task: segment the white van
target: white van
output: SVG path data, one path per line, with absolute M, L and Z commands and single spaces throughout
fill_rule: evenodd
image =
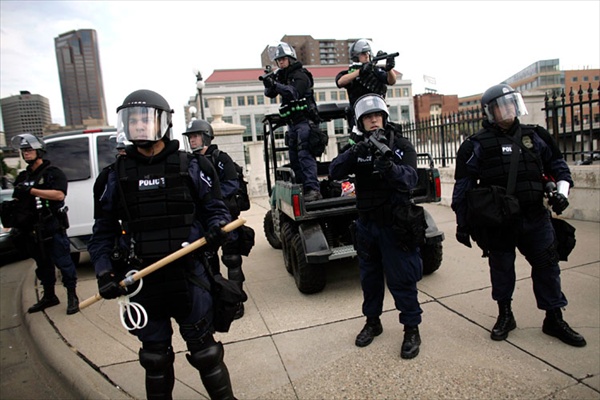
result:
M 60 168 L 65 174 L 68 180 L 68 191 L 65 202 L 68 207 L 68 214 L 70 227 L 67 231 L 71 244 L 71 256 L 78 263 L 80 253 L 87 250 L 87 243 L 91 236 L 94 222 L 93 213 L 94 209 L 93 194 L 93 186 L 97 176 L 103 168 L 115 161 L 116 155 L 115 144 L 109 140 L 110 136 L 116 135 L 116 128 L 93 129 L 73 131 L 48 135 L 43 138 L 46 144 L 47 150 L 44 158 L 50 160 L 52 164 Z

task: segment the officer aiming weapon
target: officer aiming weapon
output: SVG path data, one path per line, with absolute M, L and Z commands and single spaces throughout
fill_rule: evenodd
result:
M 206 239 L 202 237 L 169 255 L 161 259 L 140 271 L 128 276 L 119 283 L 123 287 L 131 286 L 137 281 L 176 260 L 186 255 L 203 246 L 207 243 Z M 245 218 L 239 218 L 224 226 L 222 230 L 228 233 L 238 228 L 246 223 Z M 98 293 L 80 303 L 79 308 L 81 310 L 97 302 L 102 299 L 101 295 Z M 206 266 L 208 269 L 210 266 Z
M 370 64 L 374 65 L 378 62 L 382 60 L 386 60 L 390 58 L 395 58 L 399 56 L 399 52 L 397 52 L 390 54 L 385 53 L 380 51 L 370 62 Z

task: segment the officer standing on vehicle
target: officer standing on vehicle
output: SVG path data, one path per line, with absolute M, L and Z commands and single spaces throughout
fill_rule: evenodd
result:
M 570 170 L 555 142 L 546 130 L 539 126 L 521 124 L 518 117 L 528 113 L 520 94 L 507 84 L 499 84 L 491 87 L 483 93 L 481 102 L 484 113 L 483 128 L 463 142 L 458 151 L 452 205 L 457 221 L 456 240 L 471 248 L 470 236 L 474 239 L 488 258 L 492 285 L 492 298 L 498 303 L 499 315 L 491 333 L 491 340 L 505 340 L 516 325 L 511 306 L 515 285 L 515 248 L 519 249 L 531 266 L 531 278 L 538 308 L 547 312 L 543 324 L 543 332 L 573 346 L 581 347 L 586 345 L 585 339 L 571 328 L 563 319 L 561 309 L 567 305 L 567 300 L 561 289 L 559 259 L 556 249 L 555 234 L 551 221 L 551 215 L 543 203 L 545 179 L 550 176 L 556 180 L 558 189 L 548 201 L 555 213 L 560 214 L 568 205 L 569 188 L 573 186 Z M 518 200 L 520 213 L 516 219 L 506 226 L 480 226 L 469 211 L 467 197 L 471 189 L 493 185 L 506 188 L 513 151 L 519 151 L 514 195 Z
M 279 113 L 288 122 L 288 129 L 286 133 L 286 144 L 289 148 L 289 154 L 291 166 L 299 182 L 303 184 L 305 201 L 311 201 L 321 199 L 322 197 L 317 176 L 317 163 L 309 144 L 309 138 L 311 134 L 311 130 L 318 129 L 319 118 L 313 90 L 314 84 L 312 74 L 297 60 L 295 50 L 287 43 L 281 41 L 278 45 L 268 47 L 268 53 L 271 60 L 276 62 L 279 69 L 271 75 L 266 76 L 262 81 L 265 87 L 264 94 L 270 98 L 274 98 L 281 94 L 282 100 Z
M 385 98 L 387 91 L 387 86 L 395 84 L 397 79 L 394 70 L 396 60 L 392 57 L 386 59 L 386 63 L 384 68 L 371 64 L 372 54 L 372 47 L 370 41 L 366 39 L 359 39 L 348 48 L 352 62 L 348 70 L 344 70 L 338 73 L 335 79 L 336 84 L 338 88 L 345 88 L 348 94 L 350 109 L 349 108 L 348 122 L 352 130 L 354 123 L 353 109 L 356 102 L 359 98 L 367 94 L 377 94 Z
M 23 133 L 12 138 L 11 142 L 13 149 L 20 150 L 23 158 L 27 164 L 27 168 L 18 175 L 14 183 L 15 187 L 13 194 L 15 209 L 15 242 L 19 248 L 34 259 L 37 265 L 36 275 L 45 290 L 41 299 L 27 310 L 31 314 L 61 303 L 55 293 L 56 280 L 55 265 L 61 272 L 63 284 L 67 290 L 67 315 L 76 314 L 79 310 L 79 300 L 76 293 L 77 275 L 76 268 L 70 254 L 70 243 L 66 232 L 68 221 L 64 200 L 67 193 L 68 182 L 66 176 L 58 167 L 51 165 L 50 161 L 42 159 L 47 147 L 42 139 L 29 133 Z
M 356 246 L 359 262 L 363 299 L 362 311 L 366 318 L 366 324 L 356 338 L 355 345 L 361 347 L 369 345 L 383 330 L 380 318 L 382 312 L 386 281 L 400 314 L 399 320 L 404 326 L 404 338 L 401 350 L 401 358 L 410 359 L 418 355 L 421 341 L 418 326 L 421 322 L 422 310 L 418 300 L 417 283 L 422 277 L 422 263 L 417 246 L 410 235 L 398 233 L 401 227 L 396 216 L 402 214 L 410 208 L 410 190 L 415 187 L 418 181 L 415 150 L 412 144 L 398 132 L 393 125 L 388 123 L 389 114 L 384 99 L 377 95 L 367 95 L 360 98 L 355 105 L 356 124 L 361 134 L 358 138 L 358 142 L 334 159 L 330 166 L 330 174 L 333 179 L 344 179 L 350 174 L 355 174 L 356 197 L 359 216 L 356 222 Z M 374 146 L 368 139 L 373 136 L 380 144 L 391 145 L 386 154 L 373 150 Z M 401 223 L 408 225 L 419 221 L 408 220 Z M 424 236 L 425 226 L 420 226 L 421 230 Z
M 211 165 L 205 158 L 193 157 L 179 149 L 179 141 L 170 139 L 173 111 L 162 96 L 150 90 L 137 90 L 128 95 L 118 108 L 117 129 L 124 132 L 133 145 L 126 148 L 126 156 L 118 156 L 113 170 L 105 175 L 107 181 L 95 183 L 95 221 L 92 238 L 88 247 L 97 276 L 100 295 L 107 300 L 123 295 L 125 290 L 118 284 L 127 271 L 113 269 L 113 260 L 125 257 L 128 268 L 140 270 L 180 249 L 184 242 L 192 242 L 200 238 L 201 226 L 205 227 L 207 246 L 216 251 L 228 235 L 220 228 L 231 219 L 228 209 L 222 200 L 217 178 Z M 214 341 L 212 324 L 212 296 L 205 288 L 210 286 L 205 268 L 196 256 L 185 256 L 146 276 L 141 291 L 132 298 L 144 307 L 148 315 L 146 326 L 130 331 L 143 343 L 139 353 L 139 362 L 146 371 L 146 391 L 148 399 L 170 399 L 175 381 L 171 318 L 175 319 L 189 352 L 186 356 L 190 364 L 200 372 L 201 379 L 211 399 L 234 399 L 227 367 L 223 361 L 224 351 L 222 343 Z
M 238 196 L 238 192 L 240 188 L 236 166 L 232 158 L 225 152 L 220 150 L 216 144 L 211 144 L 215 134 L 212 127 L 206 120 L 192 120 L 183 135 L 187 137 L 193 153 L 205 156 L 213 165 L 217 173 L 223 197 L 233 219 L 238 218 L 241 211 Z M 228 279 L 237 284 L 240 290 L 243 290 L 243 283 L 245 279 L 242 269 L 242 252 L 246 256 L 250 253 L 243 250 L 242 235 L 245 230 L 252 228 L 243 226 L 236 230 L 237 239 L 232 240 L 232 238 L 223 244 L 221 260 L 228 270 Z M 212 260 L 215 273 L 220 273 L 218 259 L 216 254 L 208 255 Z M 237 320 L 244 315 L 244 304 L 239 302 L 239 307 L 235 317 Z

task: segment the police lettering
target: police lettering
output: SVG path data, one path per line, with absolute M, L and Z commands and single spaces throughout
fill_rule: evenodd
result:
M 139 180 L 138 185 L 138 189 L 141 191 L 149 190 L 153 190 L 166 187 L 165 186 L 165 178 L 163 177 L 159 177 L 161 178 L 141 179 Z

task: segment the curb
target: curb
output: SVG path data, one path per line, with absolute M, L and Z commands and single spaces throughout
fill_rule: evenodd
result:
M 36 298 L 35 279 L 35 263 L 29 270 L 19 285 L 18 291 L 22 300 L 17 305 L 19 314 L 26 332 L 28 342 L 32 344 L 32 349 L 44 363 L 49 371 L 55 375 L 61 386 L 70 390 L 79 399 L 132 399 L 132 397 L 109 382 L 97 371 L 82 359 L 64 340 L 51 324 L 45 312 L 27 314 L 25 304 L 33 302 Z

